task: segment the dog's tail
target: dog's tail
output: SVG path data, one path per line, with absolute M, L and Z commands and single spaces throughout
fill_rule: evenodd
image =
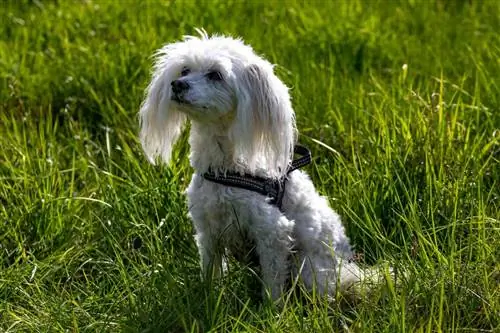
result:
M 354 262 L 349 262 L 342 265 L 339 270 L 337 285 L 338 291 L 342 296 L 352 300 L 358 300 L 364 298 L 386 286 L 390 289 L 394 289 L 396 285 L 402 278 L 401 274 L 396 274 L 396 270 L 387 264 L 381 264 L 370 267 L 362 267 Z

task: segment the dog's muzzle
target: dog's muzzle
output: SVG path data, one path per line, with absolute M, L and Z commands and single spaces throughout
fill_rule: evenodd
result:
M 183 80 L 175 80 L 171 82 L 172 90 L 174 94 L 178 95 L 189 89 L 190 87 L 189 83 Z

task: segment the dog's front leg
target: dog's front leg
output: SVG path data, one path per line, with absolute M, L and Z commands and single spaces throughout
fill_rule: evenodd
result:
M 217 278 L 221 277 L 222 271 L 222 249 L 218 246 L 217 241 L 213 236 L 205 232 L 197 232 L 196 239 L 198 248 L 201 262 L 201 266 L 204 277 L 208 279 Z
M 278 209 L 275 209 L 264 216 L 260 216 L 253 231 L 256 244 L 256 250 L 259 256 L 262 278 L 264 285 L 264 298 L 269 293 L 273 300 L 277 300 L 284 290 L 285 284 L 290 275 L 290 258 L 293 239 L 292 238 L 294 223 L 281 214 Z

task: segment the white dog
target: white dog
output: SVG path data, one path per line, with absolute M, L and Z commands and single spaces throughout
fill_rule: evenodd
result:
M 190 162 L 195 171 L 187 191 L 189 212 L 195 228 L 202 268 L 206 274 L 221 274 L 223 256 L 230 252 L 237 260 L 247 260 L 252 252 L 257 255 L 264 292 L 277 300 L 285 288 L 289 279 L 300 278 L 308 289 L 316 288 L 320 295 L 334 295 L 338 287 L 341 291 L 359 280 L 361 271 L 351 260 L 353 253 L 340 218 L 329 206 L 328 201 L 317 193 L 308 175 L 292 166 L 297 133 L 288 89 L 273 72 L 273 65 L 254 53 L 253 49 L 238 39 L 220 36 L 209 37 L 203 30 L 200 37 L 186 36 L 183 41 L 166 45 L 158 51 L 151 82 L 147 89 L 147 95 L 140 109 L 140 139 L 144 150 L 152 163 L 160 156 L 166 164 L 170 161 L 172 146 L 178 138 L 187 120 L 191 120 L 190 139 Z

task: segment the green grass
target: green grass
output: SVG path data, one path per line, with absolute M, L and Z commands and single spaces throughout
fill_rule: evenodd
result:
M 0 332 L 40 331 L 217 332 L 300 332 L 323 331 L 382 332 L 499 332 L 500 324 L 500 1 L 338 1 L 318 3 L 290 1 L 286 3 L 203 2 L 83 1 L 37 2 L 3 1 L 0 7 Z M 278 75 L 291 87 L 302 142 L 310 147 L 316 159 L 308 169 L 318 189 L 342 216 L 350 236 L 365 264 L 387 261 L 409 272 L 399 288 L 389 286 L 355 306 L 299 301 L 292 294 L 281 310 L 259 302 L 259 286 L 246 268 L 233 264 L 224 280 L 209 286 L 201 281 L 197 253 L 183 193 L 192 172 L 187 161 L 188 148 L 185 138 L 178 145 L 172 165 L 156 167 L 147 164 L 137 139 L 137 113 L 149 76 L 152 52 L 163 44 L 194 32 L 194 27 L 204 27 L 207 31 L 240 35 L 277 66 Z

